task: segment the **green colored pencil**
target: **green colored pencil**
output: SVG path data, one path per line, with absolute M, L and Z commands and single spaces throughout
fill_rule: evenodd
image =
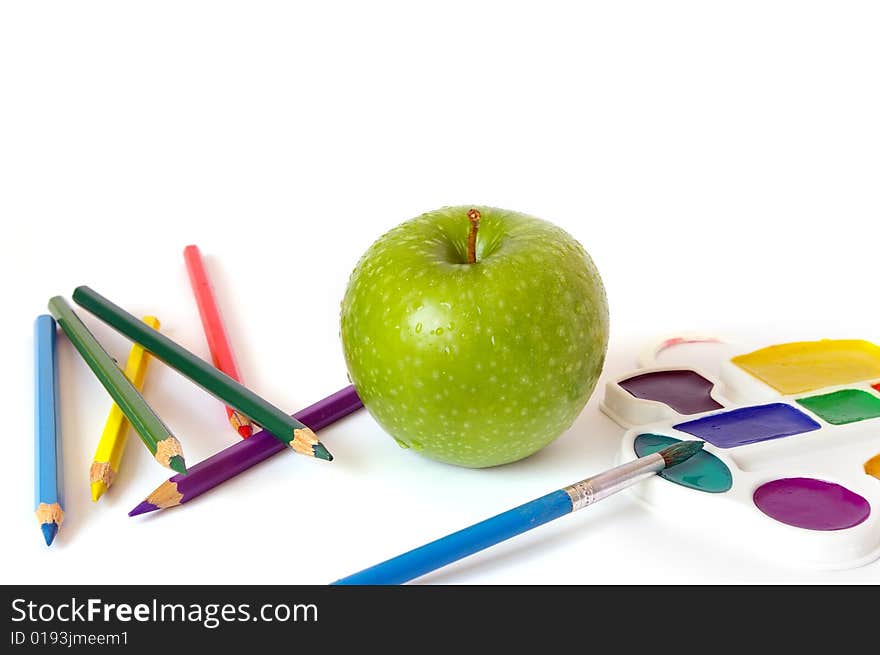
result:
M 186 467 L 180 443 L 156 414 L 64 299 L 58 295 L 49 300 L 48 308 L 65 334 L 122 411 L 144 443 L 159 463 L 181 474 L 186 474 Z
M 269 431 L 275 438 L 287 444 L 297 453 L 330 461 L 333 457 L 307 426 L 265 400 L 207 362 L 187 350 L 86 286 L 80 286 L 74 290 L 73 297 L 74 301 L 128 338 L 142 346 L 155 357 L 183 375 L 224 403 Z

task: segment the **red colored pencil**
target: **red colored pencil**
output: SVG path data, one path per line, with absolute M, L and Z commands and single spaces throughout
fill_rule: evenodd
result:
M 236 361 L 221 317 L 212 286 L 209 280 L 199 248 L 195 245 L 189 245 L 184 250 L 184 258 L 214 366 L 237 381 L 242 382 Z M 227 405 L 226 409 L 229 420 L 235 430 L 244 438 L 250 437 L 253 432 L 251 420 Z

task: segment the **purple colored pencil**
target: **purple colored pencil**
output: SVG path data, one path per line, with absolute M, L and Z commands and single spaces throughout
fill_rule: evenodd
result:
M 187 475 L 175 475 L 157 488 L 141 503 L 129 512 L 129 517 L 171 507 L 187 502 L 272 456 L 287 449 L 287 445 L 276 438 L 266 430 L 261 430 L 250 437 L 234 444 L 189 468 Z M 318 431 L 341 419 L 362 407 L 362 402 L 351 385 L 292 415 L 312 430 Z

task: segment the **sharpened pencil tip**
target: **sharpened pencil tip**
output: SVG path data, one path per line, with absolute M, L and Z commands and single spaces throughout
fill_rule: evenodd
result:
M 313 446 L 314 453 L 314 457 L 328 461 L 333 461 L 333 455 L 319 442 Z
M 175 455 L 169 458 L 169 468 L 182 475 L 186 475 L 187 471 L 184 459 L 181 455 Z
M 703 449 L 704 441 L 683 441 L 672 445 L 658 452 L 663 458 L 665 462 L 665 468 L 670 468 L 682 463 Z
M 41 524 L 41 529 L 47 546 L 51 546 L 58 532 L 58 524 L 54 522 L 47 523 Z
M 129 510 L 128 516 L 131 517 L 155 511 L 159 509 L 157 506 L 145 500 L 137 506 L 130 511 Z
M 90 483 L 91 493 L 91 497 L 93 502 L 97 502 L 100 498 L 108 489 L 107 485 L 102 481 L 96 481 Z
M 287 444 L 296 452 L 303 455 L 328 461 L 332 461 L 333 457 L 318 439 L 314 432 L 307 427 L 295 428 L 293 438 Z
M 237 431 L 242 438 L 249 438 L 253 433 L 252 422 L 248 418 L 237 411 L 233 410 L 229 415 L 229 420 L 234 429 Z

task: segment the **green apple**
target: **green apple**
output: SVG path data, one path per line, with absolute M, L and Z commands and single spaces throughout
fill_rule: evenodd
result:
M 597 269 L 583 247 L 564 230 L 539 218 L 495 208 L 462 206 L 442 208 L 407 221 L 382 236 L 364 254 L 352 273 L 341 307 L 341 337 L 350 378 L 369 412 L 398 443 L 436 460 L 468 467 L 487 467 L 516 461 L 541 449 L 562 434 L 580 413 L 594 388 L 603 366 L 608 336 L 608 309 L 604 288 Z

